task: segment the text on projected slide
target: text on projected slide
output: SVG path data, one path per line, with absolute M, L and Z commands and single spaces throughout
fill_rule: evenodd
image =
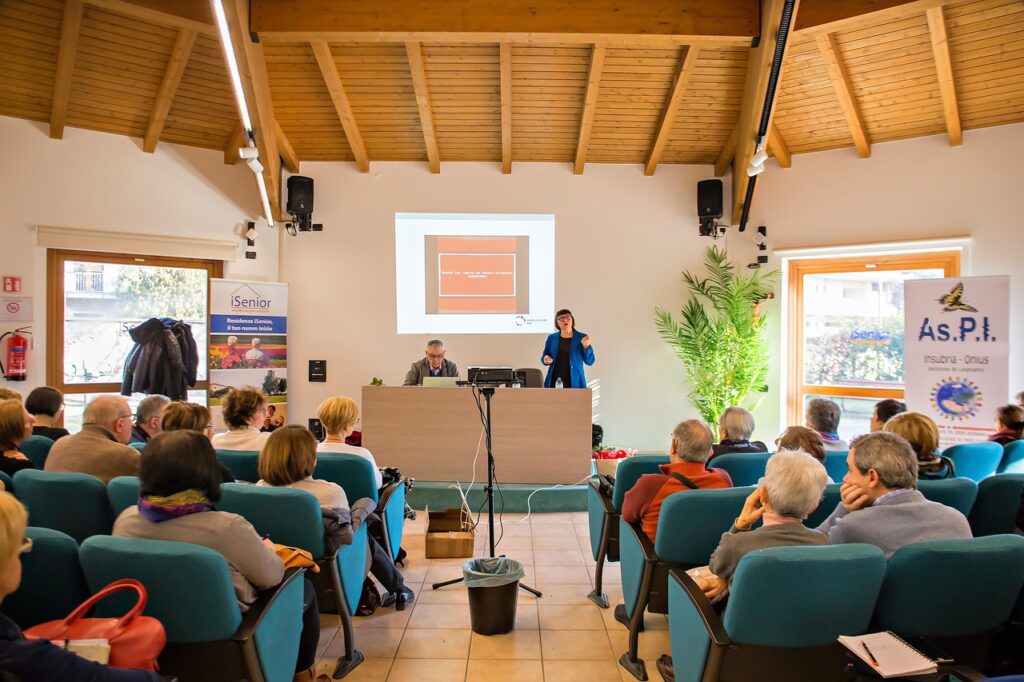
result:
M 425 286 L 425 308 L 429 314 L 529 313 L 529 237 L 484 237 L 431 235 L 425 237 L 424 251 L 427 259 L 427 279 L 436 283 L 436 287 Z

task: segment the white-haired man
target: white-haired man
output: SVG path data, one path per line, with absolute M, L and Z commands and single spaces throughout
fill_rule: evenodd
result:
M 140 452 L 126 445 L 131 439 L 133 414 L 126 400 L 120 396 L 102 395 L 93 399 L 85 408 L 83 429 L 78 433 L 66 436 L 55 442 L 50 451 L 44 467 L 46 471 L 89 473 L 106 483 L 118 476 L 137 476 Z
M 411 386 L 422 385 L 424 377 L 459 377 L 458 369 L 455 363 L 445 358 L 445 349 L 443 341 L 439 339 L 433 339 L 428 342 L 424 353 L 425 357 L 411 364 L 403 382 L 403 386 Z

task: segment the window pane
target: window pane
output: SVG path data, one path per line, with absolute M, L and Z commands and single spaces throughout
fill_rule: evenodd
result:
M 856 398 L 841 396 L 811 395 L 803 395 L 804 414 L 806 414 L 806 405 L 812 398 L 826 398 L 838 403 L 841 409 L 841 414 L 838 432 L 839 437 L 848 443 L 855 437 L 869 432 L 871 418 L 875 405 L 879 399 L 875 398 Z
M 85 406 L 99 395 L 118 395 L 113 393 L 106 394 L 100 393 L 87 393 L 85 394 L 65 394 L 64 428 L 68 429 L 71 433 L 76 433 L 81 430 Z M 189 390 L 188 395 L 188 401 L 207 406 L 207 392 L 203 390 Z M 140 401 L 148 396 L 144 394 L 134 394 L 126 399 L 134 414 Z
M 207 271 L 203 269 L 96 263 L 65 260 L 64 327 L 64 381 L 68 384 L 89 384 L 121 381 L 125 360 L 133 344 L 127 330 L 152 317 L 168 317 L 182 320 L 191 325 L 199 356 L 198 379 L 205 380 L 207 375 Z
M 904 280 L 939 278 L 945 276 L 941 269 L 878 271 L 872 270 L 804 275 L 803 288 L 804 324 L 804 383 L 810 385 L 902 387 L 904 378 L 903 370 Z

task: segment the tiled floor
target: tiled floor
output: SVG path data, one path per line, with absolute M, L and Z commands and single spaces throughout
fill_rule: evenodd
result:
M 618 666 L 617 659 L 627 648 L 627 629 L 613 619 L 612 609 L 602 610 L 588 600 L 594 568 L 585 513 L 535 514 L 523 523 L 520 514 L 504 514 L 504 534 L 497 551 L 524 563 L 527 583 L 543 591 L 541 600 L 520 589 L 515 630 L 507 635 L 483 636 L 471 632 L 467 589 L 460 584 L 433 591 L 429 583 L 460 576 L 463 559 L 427 560 L 424 554 L 424 514 L 414 522 L 407 522 L 403 544 L 410 556 L 402 573 L 417 596 L 413 608 L 398 613 L 393 608 L 379 609 L 372 617 L 355 619 L 356 646 L 367 659 L 345 679 L 355 682 L 506 682 L 606 682 L 628 682 L 635 679 Z M 646 660 L 650 679 L 660 680 L 654 664 L 660 654 L 670 652 L 666 617 L 648 615 L 640 641 L 640 655 Z M 333 661 L 343 652 L 344 644 L 336 615 L 322 617 L 321 662 Z M 622 601 L 618 563 L 605 566 L 605 591 L 612 605 Z M 477 540 L 477 556 L 486 555 L 486 530 L 483 522 Z

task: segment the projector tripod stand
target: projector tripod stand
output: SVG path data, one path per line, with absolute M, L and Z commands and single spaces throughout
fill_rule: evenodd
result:
M 484 397 L 486 405 L 484 424 L 486 440 L 488 479 L 485 489 L 487 499 L 489 558 L 495 558 L 495 531 L 493 504 L 494 476 L 495 461 L 492 449 L 492 434 L 491 401 L 496 389 L 492 386 L 475 386 Z M 436 589 L 465 581 L 463 577 L 432 584 L 432 589 Z M 543 594 L 538 590 L 521 582 L 518 587 L 540 598 Z

